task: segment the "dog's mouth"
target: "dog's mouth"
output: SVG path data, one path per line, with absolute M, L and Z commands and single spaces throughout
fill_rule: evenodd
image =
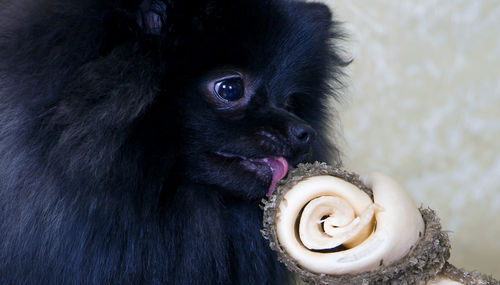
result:
M 246 169 L 256 174 L 258 178 L 265 182 L 270 184 L 268 191 L 266 195 L 267 197 L 271 196 L 274 191 L 278 181 L 285 177 L 288 171 L 288 164 L 287 160 L 283 157 L 279 156 L 271 156 L 260 158 L 249 158 L 239 155 L 229 153 L 221 152 L 216 152 L 217 155 L 226 158 L 239 160 L 241 165 Z

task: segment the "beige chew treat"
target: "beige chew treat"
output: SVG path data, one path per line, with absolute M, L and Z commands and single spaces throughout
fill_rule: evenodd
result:
M 277 236 L 280 243 L 289 255 L 296 260 L 306 269 L 316 273 L 336 274 L 357 273 L 378 268 L 382 264 L 389 264 L 405 256 L 414 245 L 424 230 L 424 224 L 420 213 L 407 193 L 391 179 L 381 174 L 375 174 L 366 178 L 370 183 L 378 186 L 373 188 L 374 201 L 364 192 L 352 184 L 334 176 L 326 175 L 310 177 L 298 183 L 283 196 L 284 203 L 280 205 L 276 225 Z M 342 245 L 347 249 L 340 251 L 327 253 L 315 251 L 332 249 Z M 296 236 L 294 227 L 297 217 L 299 217 L 299 232 Z M 373 229 L 376 222 L 377 228 Z M 380 191 L 384 189 L 389 191 Z
M 431 209 L 418 209 L 406 191 L 390 177 L 379 173 L 374 173 L 362 178 L 355 174 L 317 162 L 313 164 L 301 164 L 295 169 L 290 170 L 287 176 L 277 184 L 275 193 L 264 202 L 264 223 L 263 236 L 269 240 L 270 247 L 278 253 L 278 258 L 293 272 L 297 273 L 302 280 L 312 284 L 497 284 L 497 281 L 488 276 L 458 270 L 446 262 L 449 257 L 450 244 L 447 234 L 442 232 L 439 220 Z

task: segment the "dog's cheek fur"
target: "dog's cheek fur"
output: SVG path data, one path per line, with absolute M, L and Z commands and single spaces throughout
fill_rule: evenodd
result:
M 201 185 L 186 178 L 185 154 L 181 152 L 186 139 L 179 127 L 183 122 L 178 88 L 167 87 L 180 80 L 162 75 L 190 74 L 193 64 L 182 65 L 182 56 L 160 66 L 154 57 L 143 50 L 141 44 L 122 38 L 110 43 L 105 28 L 106 12 L 101 1 L 43 1 L 25 0 L 3 2 L 0 12 L 0 207 L 0 284 L 7 284 L 248 284 L 286 284 L 289 277 L 260 235 L 261 215 L 258 203 L 222 198 L 214 185 Z M 320 129 L 324 114 L 303 110 L 304 118 Z M 295 18 L 303 13 L 295 10 Z M 326 50 L 320 57 L 330 55 Z

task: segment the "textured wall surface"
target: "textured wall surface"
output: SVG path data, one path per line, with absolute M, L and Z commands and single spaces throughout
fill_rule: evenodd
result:
M 344 26 L 350 35 L 345 48 L 354 61 L 348 69 L 346 98 L 342 104 L 340 116 L 343 126 L 345 166 L 349 169 L 362 173 L 373 170 L 380 170 L 398 179 L 411 193 L 417 202 L 437 210 L 442 220 L 443 227 L 450 231 L 453 246 L 451 260 L 456 266 L 483 271 L 500 279 L 500 1 L 474 0 L 439 1 L 435 0 L 382 1 L 324 0 L 333 8 L 338 20 L 345 22 Z

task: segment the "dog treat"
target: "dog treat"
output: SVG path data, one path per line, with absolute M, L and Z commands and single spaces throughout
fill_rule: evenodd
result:
M 500 283 L 489 276 L 474 272 L 467 272 L 456 268 L 447 262 L 450 255 L 450 243 L 447 234 L 442 231 L 439 220 L 434 211 L 430 209 L 418 208 L 405 190 L 396 182 L 386 175 L 375 173 L 365 177 L 321 163 L 317 162 L 313 164 L 299 164 L 297 168 L 290 170 L 286 178 L 278 182 L 275 192 L 267 200 L 263 200 L 264 218 L 262 234 L 269 242 L 271 248 L 278 253 L 279 260 L 285 264 L 289 270 L 298 274 L 301 279 L 311 284 L 495 284 Z

